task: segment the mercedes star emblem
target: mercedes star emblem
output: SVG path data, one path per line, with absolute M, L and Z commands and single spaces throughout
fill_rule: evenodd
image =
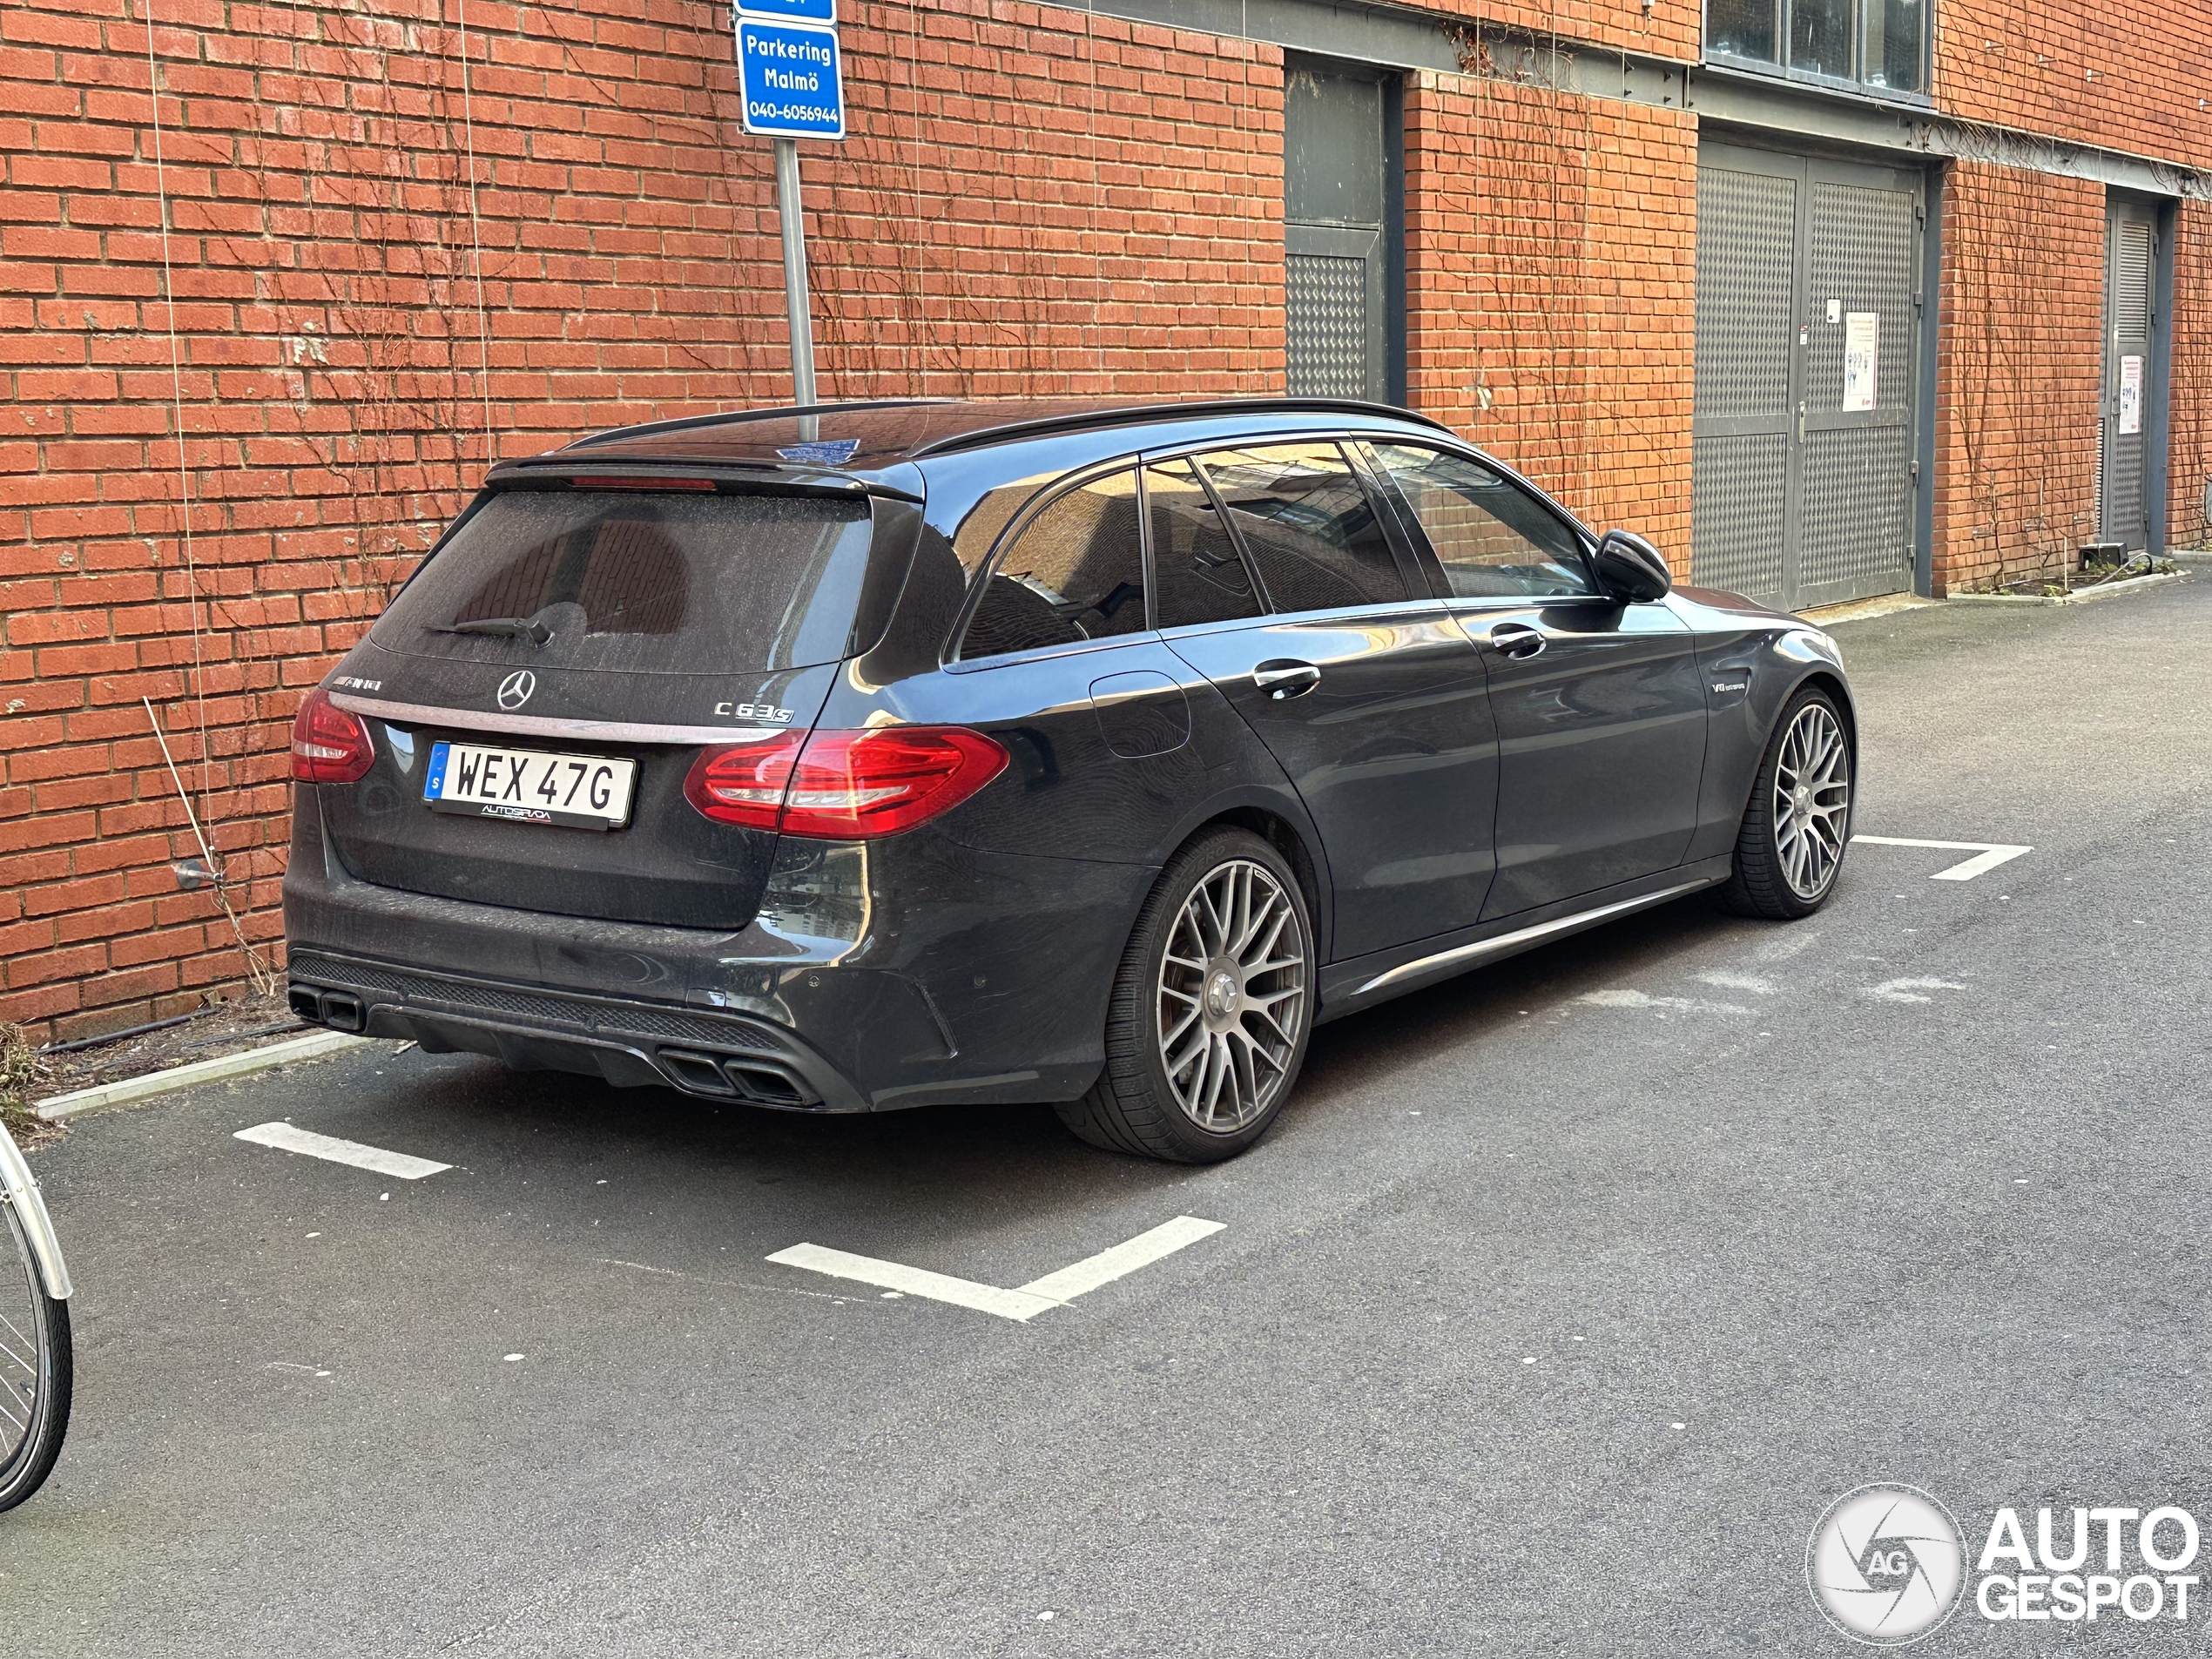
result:
M 497 688 L 496 699 L 501 708 L 510 711 L 518 709 L 528 701 L 535 691 L 536 684 L 534 673 L 527 670 L 518 670 L 505 678 Z

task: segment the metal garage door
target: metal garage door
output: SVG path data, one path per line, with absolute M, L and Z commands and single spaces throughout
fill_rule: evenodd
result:
M 2138 550 L 2147 545 L 2146 426 L 2152 391 L 2153 273 L 2156 252 L 2156 224 L 2153 210 L 2146 205 L 2116 199 L 2108 207 L 2103 385 L 2100 410 L 2100 516 L 2101 537 Z
M 1392 251 L 1403 242 L 1399 223 L 1399 110 L 1394 78 L 1346 67 L 1291 67 L 1285 80 L 1285 134 L 1287 389 L 1291 395 L 1399 401 L 1403 373 L 1393 361 L 1401 350 L 1399 278 Z
M 1692 580 L 1797 610 L 1904 590 L 1912 586 L 1917 481 L 1914 475 L 1922 182 L 1917 172 L 1706 144 L 1700 148 L 1692 545 Z

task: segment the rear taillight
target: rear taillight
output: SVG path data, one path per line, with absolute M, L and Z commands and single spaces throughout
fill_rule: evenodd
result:
M 692 766 L 685 783 L 685 796 L 698 810 L 711 820 L 773 831 L 779 827 L 784 800 L 794 765 L 805 744 L 805 734 L 786 732 L 763 744 L 705 751 Z
M 295 779 L 314 783 L 351 783 L 363 778 L 374 764 L 374 750 L 367 725 L 356 716 L 334 707 L 326 690 L 317 687 L 301 704 L 295 717 L 291 743 L 292 772 Z
M 860 731 L 818 730 L 804 738 L 788 733 L 765 744 L 708 750 L 694 765 L 685 782 L 685 794 L 698 810 L 711 819 L 814 838 L 846 840 L 897 834 L 946 811 L 977 792 L 1003 769 L 1008 758 L 999 744 L 981 733 L 958 727 L 895 726 Z

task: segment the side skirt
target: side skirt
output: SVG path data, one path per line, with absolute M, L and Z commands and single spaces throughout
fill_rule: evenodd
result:
M 1333 964 L 1322 971 L 1318 1024 L 1500 960 L 1726 881 L 1732 871 L 1732 854 L 1687 865 L 1460 932 Z

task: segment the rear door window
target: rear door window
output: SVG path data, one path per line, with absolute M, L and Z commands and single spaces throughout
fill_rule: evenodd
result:
M 1561 516 L 1507 478 L 1462 457 L 1421 446 L 1372 445 L 1374 459 L 1400 493 L 1425 532 L 1454 597 L 1568 597 L 1597 593 L 1576 536 Z
M 961 644 L 962 660 L 1138 633 L 1147 627 L 1136 471 L 1129 468 L 1084 482 L 1049 502 L 1019 530 L 994 563 Z
M 1405 573 L 1393 553 L 1366 490 L 1339 445 L 1332 442 L 1307 442 L 1212 452 L 1198 461 L 1223 502 L 1236 532 L 1277 612 L 1299 612 L 1406 601 L 1411 596 Z
M 1249 570 L 1222 519 L 1222 513 L 1188 460 L 1176 460 L 1150 467 L 1144 475 L 1157 626 L 1165 629 L 1258 617 L 1264 610 Z
M 785 670 L 837 661 L 847 653 L 873 534 L 866 501 L 696 492 L 521 490 L 498 493 L 471 516 L 398 596 L 371 633 L 378 647 L 406 654 L 502 663 L 516 660 L 519 643 L 534 665 L 636 672 L 692 673 Z

